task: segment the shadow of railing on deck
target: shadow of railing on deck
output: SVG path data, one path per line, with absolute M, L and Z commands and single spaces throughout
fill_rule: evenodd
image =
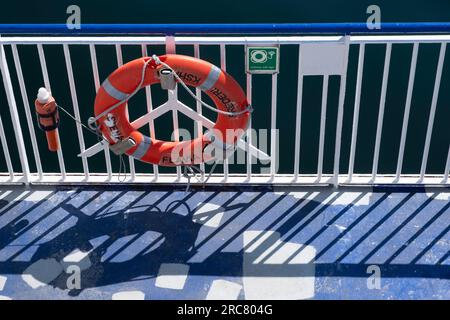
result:
M 299 191 L 295 194 L 288 192 L 257 191 L 197 192 L 112 190 L 106 191 L 84 188 L 73 191 L 62 190 L 50 191 L 41 199 L 36 201 L 13 200 L 19 193 L 12 193 L 0 201 L 0 273 L 5 274 L 19 274 L 30 273 L 38 280 L 66 290 L 69 274 L 62 271 L 70 264 L 81 265 L 83 289 L 130 281 L 139 277 L 157 277 L 161 264 L 176 263 L 189 265 L 189 275 L 211 276 L 292 277 L 322 276 L 339 277 L 367 277 L 367 267 L 378 260 L 383 277 L 417 277 L 450 279 L 450 264 L 444 264 L 450 253 L 444 253 L 436 264 L 419 263 L 429 250 L 448 233 L 450 226 L 443 226 L 422 248 L 403 260 L 409 263 L 396 262 L 413 241 L 424 238 L 429 229 L 448 213 L 450 205 L 449 201 L 435 199 L 437 194 L 425 196 L 419 193 L 369 193 L 361 191 L 352 193 L 323 190 Z M 37 270 L 32 266 L 49 259 L 63 265 L 57 274 L 49 275 L 46 270 Z M 422 226 L 404 235 L 393 246 L 393 240 L 414 222 Z M 77 252 L 82 255 L 77 262 L 67 258 Z M 245 231 L 256 231 L 246 240 Z M 80 294 L 80 290 L 71 290 L 72 295 Z M 287 250 L 286 243 L 296 244 Z M 314 255 L 310 256 L 309 248 L 314 248 Z M 355 197 L 349 200 L 349 194 Z

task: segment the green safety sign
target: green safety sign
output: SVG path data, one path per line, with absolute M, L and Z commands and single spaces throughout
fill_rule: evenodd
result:
M 246 69 L 248 73 L 269 74 L 278 73 L 279 69 L 279 47 L 247 47 L 246 56 Z

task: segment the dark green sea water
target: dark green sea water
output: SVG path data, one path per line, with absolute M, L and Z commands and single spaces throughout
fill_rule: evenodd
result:
M 33 1 L 2 3 L 0 13 L 0 23 L 65 23 L 67 5 L 78 4 L 82 11 L 82 23 L 206 23 L 309 22 L 364 22 L 367 18 L 366 7 L 374 3 L 381 7 L 382 22 L 450 21 L 450 1 L 305 1 L 159 1 L 130 0 L 126 1 L 65 1 Z M 440 45 L 428 44 L 420 46 L 405 154 L 403 173 L 418 173 L 420 167 Z M 412 49 L 412 45 L 394 45 L 393 49 L 380 154 L 379 173 L 395 173 Z M 367 173 L 371 171 L 385 50 L 385 45 L 367 45 L 366 50 L 358 141 L 356 153 L 355 172 Z M 282 46 L 279 80 L 277 125 L 280 130 L 280 173 L 292 172 L 294 147 L 298 46 Z M 304 108 L 302 138 L 301 173 L 314 173 L 317 166 L 322 78 L 309 76 L 304 83 Z M 443 173 L 450 139 L 448 128 L 450 120 L 450 48 L 446 55 L 427 172 Z M 84 121 L 92 114 L 95 95 L 88 47 L 70 46 L 81 114 Z M 72 106 L 62 47 L 46 46 L 45 51 L 53 93 L 61 105 Z M 347 171 L 357 65 L 358 47 L 351 45 L 343 130 L 341 171 Z M 270 75 L 254 76 L 253 91 L 253 104 L 255 108 L 253 123 L 254 128 L 270 128 Z M 331 77 L 328 97 L 329 101 L 327 117 L 324 172 L 332 172 L 339 78 Z M 18 46 L 30 101 L 43 83 L 36 47 Z M 79 150 L 74 123 L 62 115 L 61 136 L 67 171 L 80 172 L 83 166 L 76 156 Z M 227 49 L 228 71 L 245 89 L 244 46 L 231 46 Z M 97 48 L 101 81 L 116 68 L 115 51 L 114 46 L 103 46 Z M 0 111 L 9 139 L 15 170 L 20 171 L 14 137 L 11 131 L 9 110 L 2 86 L 0 90 Z M 57 156 L 46 151 L 44 135 L 37 131 L 44 171 L 58 171 Z M 170 114 L 155 121 L 159 138 L 168 138 L 172 129 Z M 201 48 L 201 58 L 220 66 L 219 47 L 214 46 Z M 21 118 L 25 119 L 10 48 L 6 47 Z M 145 108 L 145 97 L 142 93 L 132 100 L 131 118 L 141 115 Z M 91 171 L 104 171 L 103 155 L 99 154 L 88 161 Z M 124 61 L 140 57 L 140 47 L 123 46 Z M 35 170 L 32 150 L 25 122 L 23 128 L 31 169 Z M 166 96 L 155 89 L 153 97 L 155 106 L 161 104 Z M 177 46 L 177 53 L 193 55 L 192 46 Z M 149 53 L 164 54 L 163 46 L 148 46 Z M 137 172 L 150 172 L 152 166 L 136 163 Z M 180 126 L 192 129 L 193 125 L 180 115 Z M 92 145 L 96 139 L 85 133 L 86 145 Z M 184 93 L 180 97 L 185 103 L 194 104 Z M 6 171 L 6 165 L 0 156 L 0 172 Z M 113 161 L 117 171 L 117 159 Z M 246 170 L 243 164 L 238 170 Z

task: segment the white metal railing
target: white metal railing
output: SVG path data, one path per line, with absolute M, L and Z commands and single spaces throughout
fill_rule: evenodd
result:
M 294 140 L 288 142 L 294 145 L 292 173 L 277 174 L 277 114 L 279 110 L 277 104 L 278 74 L 273 74 L 271 80 L 270 120 L 271 130 L 269 155 L 252 146 L 251 134 L 247 135 L 246 143 L 240 147 L 247 150 L 246 174 L 236 173 L 233 166 L 225 160 L 223 172 L 214 174 L 208 183 L 335 184 L 448 184 L 450 167 L 450 145 L 442 145 L 448 152 L 445 169 L 441 174 L 427 174 L 427 167 L 446 50 L 450 35 L 371 35 L 327 36 L 216 36 L 212 37 L 184 36 L 95 36 L 63 36 L 9 36 L 0 38 L 0 64 L 7 101 L 2 102 L 2 109 L 8 104 L 11 119 L 0 118 L 0 135 L 7 171 L 0 176 L 1 183 L 89 183 L 118 182 L 117 173 L 113 168 L 108 148 L 100 144 L 89 148 L 85 145 L 83 129 L 80 124 L 76 124 L 76 133 L 81 153 L 93 154 L 99 151 L 104 152 L 106 172 L 93 172 L 89 167 L 87 158 L 64 159 L 63 148 L 69 142 L 61 141 L 62 148 L 58 152 L 59 173 L 43 171 L 41 157 L 48 157 L 47 150 L 39 150 L 34 123 L 33 106 L 30 99 L 35 94 L 26 88 L 18 45 L 36 46 L 45 87 L 51 89 L 52 80 L 49 76 L 44 46 L 62 46 L 66 65 L 65 72 L 68 78 L 74 117 L 81 119 L 76 86 L 70 52 L 70 45 L 88 46 L 90 58 L 86 65 L 90 66 L 95 89 L 99 88 L 101 80 L 99 74 L 96 48 L 103 45 L 115 45 L 118 67 L 123 63 L 122 45 L 139 46 L 143 56 L 148 55 L 148 46 L 165 44 L 167 52 L 174 52 L 177 45 L 193 46 L 195 57 L 200 57 L 200 47 L 205 46 L 220 46 L 220 67 L 225 70 L 227 66 L 226 47 L 237 45 L 294 45 L 299 47 L 298 66 L 298 82 L 292 85 L 292 90 L 297 90 L 297 98 Z M 440 49 L 426 133 L 424 149 L 416 151 L 422 154 L 420 171 L 415 174 L 403 174 L 402 169 L 419 48 L 422 43 L 440 43 Z M 396 170 L 390 174 L 379 174 L 378 168 L 392 48 L 392 44 L 413 44 L 413 49 L 403 118 Z M 354 173 L 362 88 L 364 73 L 365 49 L 368 44 L 385 44 L 386 49 L 377 123 L 372 171 Z M 300 170 L 302 120 L 303 76 L 321 75 L 323 79 L 317 174 L 304 174 Z M 212 122 L 203 116 L 201 103 L 196 103 L 195 112 L 177 100 L 177 91 L 169 95 L 169 103 L 158 107 L 153 106 L 151 88 L 147 87 L 145 91 L 148 113 L 133 123 L 139 127 L 149 124 L 150 137 L 155 138 L 154 120 L 171 108 L 175 134 L 178 128 L 178 113 L 182 112 L 195 120 L 195 135 L 201 134 L 203 126 L 211 126 Z M 325 173 L 323 168 L 327 106 L 328 81 L 331 74 L 341 77 L 336 125 L 333 172 Z M 348 167 L 347 172 L 340 172 L 343 121 L 346 90 L 355 90 L 355 95 Z M 157 165 L 149 165 L 149 173 L 135 172 L 134 159 L 129 157 L 129 174 L 125 182 L 150 183 L 184 183 L 180 168 L 173 174 L 161 174 Z M 307 55 L 307 50 L 321 54 L 328 50 L 343 57 L 341 68 L 311 67 L 314 63 Z M 359 47 L 358 63 L 355 88 L 348 88 L 346 83 L 350 45 Z M 270 169 L 268 173 L 252 173 L 252 157 L 258 157 L 270 160 Z M 5 50 L 10 46 L 20 92 L 14 92 L 9 61 Z M 66 173 L 66 161 L 82 161 L 83 173 Z M 257 92 L 252 92 L 253 74 L 246 74 L 246 90 L 249 103 Z M 21 169 L 18 173 L 13 171 L 11 144 L 16 147 Z M 8 138 L 4 131 L 4 124 L 8 120 L 14 129 L 14 140 Z M 24 120 L 19 115 L 16 97 L 20 94 L 24 110 Z M 29 142 L 23 139 L 23 130 L 28 130 L 31 138 Z M 30 172 L 29 161 L 34 161 L 37 172 Z M 27 151 L 31 147 L 33 158 L 28 158 Z M 198 88 L 195 92 L 199 98 L 201 93 Z M 321 50 L 326 45 L 330 45 L 327 50 Z

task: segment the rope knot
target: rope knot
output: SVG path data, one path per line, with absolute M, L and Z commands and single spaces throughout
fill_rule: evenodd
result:
M 161 65 L 162 63 L 159 57 L 155 54 L 153 54 L 151 58 L 152 58 L 156 65 Z

